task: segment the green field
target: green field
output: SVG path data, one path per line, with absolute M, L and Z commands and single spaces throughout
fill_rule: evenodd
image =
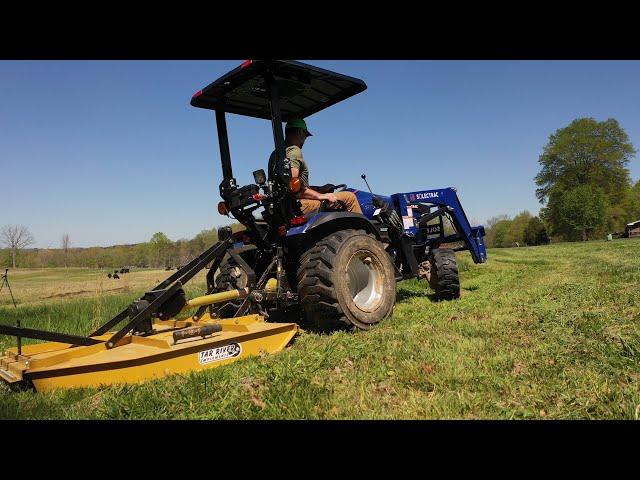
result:
M 435 303 L 425 282 L 410 281 L 399 284 L 395 315 L 371 332 L 323 334 L 304 332 L 287 349 L 273 356 L 253 358 L 208 371 L 131 386 L 73 390 L 43 394 L 0 387 L 0 419 L 223 419 L 480 419 L 632 419 L 640 417 L 640 240 L 618 240 L 533 247 L 489 250 L 489 263 L 475 266 L 467 254 L 459 254 L 463 298 L 452 302 Z M 12 287 L 21 304 L 16 312 L 4 291 L 0 295 L 0 322 L 13 324 L 18 314 L 28 326 L 86 334 L 98 323 L 116 313 L 147 287 L 137 283 L 127 291 L 84 293 L 37 300 L 37 274 L 12 279 Z M 65 278 L 64 269 L 49 272 L 48 287 Z M 13 344 L 11 339 L 0 336 L 0 349 Z M 73 275 L 96 275 L 88 270 Z M 30 291 L 26 302 L 21 292 Z M 149 274 L 149 286 L 156 280 Z

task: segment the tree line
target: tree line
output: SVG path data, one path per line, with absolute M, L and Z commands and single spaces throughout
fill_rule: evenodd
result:
M 516 215 L 513 219 L 506 215 L 499 215 L 491 218 L 486 222 L 485 229 L 486 233 L 485 240 L 486 247 L 510 247 L 525 246 L 544 245 L 550 243 L 550 239 L 545 224 L 538 216 L 534 216 L 528 211 L 524 211 Z
M 171 240 L 162 232 L 155 233 L 148 242 L 130 245 L 120 245 L 105 247 L 73 248 L 70 234 L 66 233 L 61 236 L 60 248 L 38 248 L 26 249 L 26 246 L 34 244 L 34 239 L 27 227 L 10 225 L 0 229 L 0 241 L 6 248 L 0 250 L 0 267 L 5 268 L 11 267 L 32 268 L 59 267 L 116 268 L 126 267 L 149 268 L 173 268 L 185 264 L 218 241 L 217 228 L 203 230 L 192 239 Z M 2 234 L 5 230 L 22 231 L 22 238 L 28 238 L 29 242 L 13 243 L 9 244 Z M 233 224 L 231 229 L 235 232 L 243 228 L 240 224 Z

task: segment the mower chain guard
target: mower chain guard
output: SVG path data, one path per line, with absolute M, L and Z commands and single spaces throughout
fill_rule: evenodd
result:
M 134 333 L 147 333 L 151 331 L 152 327 L 152 317 L 162 319 L 175 317 L 181 311 L 186 304 L 186 295 L 184 289 L 179 289 L 155 311 L 152 311 L 148 318 L 141 322 L 138 326 L 134 328 Z M 151 291 L 146 293 L 142 298 L 131 303 L 128 308 L 128 312 L 129 318 L 133 318 L 140 313 L 147 309 L 151 303 L 163 292 L 161 291 Z

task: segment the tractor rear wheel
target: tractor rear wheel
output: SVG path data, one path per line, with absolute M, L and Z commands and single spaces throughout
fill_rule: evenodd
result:
M 454 250 L 450 249 L 442 249 L 438 248 L 433 250 L 429 255 L 428 260 L 428 279 L 430 286 L 435 292 L 436 300 L 450 300 L 460 298 L 460 289 L 459 274 Z
M 342 230 L 323 238 L 301 255 L 299 267 L 297 273 L 299 297 L 306 320 L 321 330 L 348 329 L 369 329 L 392 314 L 396 296 L 396 283 L 393 265 L 386 251 L 374 237 L 361 230 Z

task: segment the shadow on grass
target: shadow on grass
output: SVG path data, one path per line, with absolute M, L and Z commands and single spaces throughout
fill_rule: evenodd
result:
M 5 384 L 6 388 L 7 388 L 8 392 L 12 393 L 27 392 L 36 393 L 36 389 L 35 386 L 30 379 L 25 379 L 19 382 L 9 384 Z
M 408 290 L 403 288 L 397 289 L 396 298 L 396 303 L 404 301 L 413 298 L 426 298 L 432 301 L 436 301 L 435 293 L 429 293 L 426 291 L 422 291 Z
M 409 290 L 400 288 L 397 292 L 396 299 L 396 304 L 401 302 L 413 298 L 424 298 L 436 303 L 440 301 L 434 292 L 420 291 Z M 476 285 L 471 285 L 467 286 L 461 287 L 462 290 L 469 291 L 475 291 L 480 289 L 480 286 Z

